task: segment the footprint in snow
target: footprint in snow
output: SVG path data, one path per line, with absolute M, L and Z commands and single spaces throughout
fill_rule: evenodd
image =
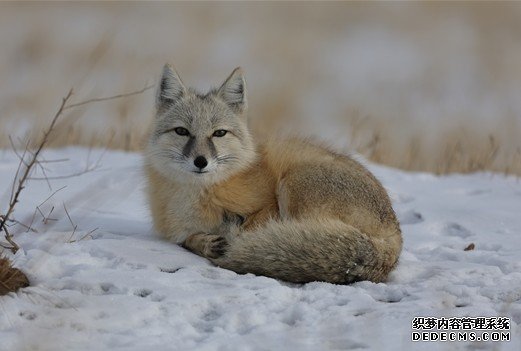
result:
M 24 311 L 19 313 L 19 316 L 25 318 L 25 319 L 30 321 L 36 319 L 37 315 L 33 312 L 28 311 Z
M 175 273 L 181 269 L 182 269 L 182 267 L 176 268 L 160 268 L 162 267 L 159 268 L 161 272 L 165 273 L 169 273 L 171 274 Z
M 471 231 L 461 225 L 457 223 L 449 223 L 444 227 L 443 232 L 444 234 L 450 236 L 456 236 L 462 238 L 466 238 L 471 236 L 474 235 Z
M 128 289 L 124 288 L 120 288 L 111 283 L 106 282 L 100 284 L 100 288 L 103 294 L 106 295 L 123 295 L 127 293 Z
M 134 292 L 134 294 L 135 296 L 142 297 L 144 298 L 152 294 L 152 290 L 148 289 L 139 289 Z

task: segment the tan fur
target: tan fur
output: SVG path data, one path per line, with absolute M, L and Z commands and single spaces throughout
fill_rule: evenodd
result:
M 27 277 L 23 272 L 16 268 L 12 267 L 11 261 L 1 255 L 0 256 L 0 296 L 6 295 L 11 292 L 15 292 L 19 289 L 29 286 L 29 282 Z
M 400 228 L 386 191 L 375 177 L 355 160 L 304 140 L 291 139 L 287 140 L 273 140 L 257 145 L 253 159 L 222 180 L 202 181 L 194 175 L 193 181 L 170 176 L 149 159 L 146 166 L 149 199 L 156 230 L 166 237 L 211 260 L 217 265 L 241 273 L 253 273 L 298 283 L 321 281 L 336 283 L 348 283 L 359 280 L 384 281 L 396 264 L 402 247 Z M 237 218 L 243 218 L 245 223 L 238 223 Z M 248 158 L 253 150 L 248 149 Z M 237 118 L 241 118 L 241 110 Z

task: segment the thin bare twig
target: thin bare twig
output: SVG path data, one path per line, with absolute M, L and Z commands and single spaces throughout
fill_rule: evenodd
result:
M 12 246 L 10 247 L 2 245 L 3 248 L 11 250 L 14 254 L 19 248 L 19 246 L 12 240 L 12 236 L 9 232 L 6 225 L 6 220 L 7 220 L 4 215 L 0 216 L 0 220 L 2 223 L 2 224 L 1 228 L 4 230 L 5 236 L 6 241 Z
M 45 219 L 45 216 L 41 210 L 40 207 L 44 204 L 50 199 L 57 193 L 62 190 L 66 188 L 68 186 L 63 186 L 55 191 L 47 198 L 41 203 L 38 205 L 36 207 L 31 220 L 29 227 L 31 227 L 34 221 L 35 217 L 38 212 L 42 215 L 43 219 Z
M 113 133 L 107 144 L 96 161 L 92 166 L 90 163 L 91 150 L 90 148 L 87 157 L 87 164 L 84 170 L 70 174 L 61 176 L 52 176 L 50 177 L 45 174 L 44 173 L 45 177 L 30 177 L 29 180 L 47 180 L 45 181 L 60 179 L 66 179 L 80 176 L 87 173 L 93 172 L 101 167 L 101 161 L 103 157 L 107 151 L 114 135 Z
M 30 231 L 37 233 L 38 231 L 30 226 L 27 225 L 15 219 L 9 219 L 9 222 L 20 225 L 21 226 L 27 229 L 27 232 Z
M 18 203 L 20 194 L 25 187 L 26 182 L 29 175 L 40 154 L 48 140 L 48 138 L 54 127 L 59 117 L 63 111 L 66 103 L 72 95 L 73 91 L 71 88 L 66 97 L 62 99 L 62 102 L 59 108 L 46 131 L 45 131 L 42 139 L 26 166 L 21 176 L 18 180 L 18 186 L 11 194 L 9 206 L 7 211 L 0 219 L 0 230 L 4 230 L 4 237 L 12 247 L 11 250 L 14 254 L 20 248 L 12 239 L 12 237 L 5 224 L 9 219 L 14 210 L 17 203 Z M 19 169 L 15 177 L 15 182 L 18 177 Z M 24 149 L 28 150 L 28 146 Z M 25 158 L 25 150 L 23 155 Z
M 16 155 L 21 159 L 13 181 L 8 209 L 4 214 L 0 215 L 0 231 L 4 231 L 4 237 L 11 247 L 0 244 L 0 246 L 10 249 L 14 254 L 20 247 L 12 240 L 12 236 L 8 231 L 6 223 L 11 220 L 11 216 L 14 211 L 16 205 L 19 201 L 19 197 L 26 184 L 29 179 L 39 179 L 29 177 L 34 166 L 39 164 L 43 171 L 45 178 L 40 178 L 47 181 L 50 188 L 49 179 L 54 179 L 47 176 L 39 159 L 40 154 L 49 140 L 49 136 L 53 130 L 59 118 L 65 110 L 95 102 L 106 101 L 139 94 L 150 89 L 154 86 L 150 85 L 138 91 L 106 97 L 96 98 L 68 105 L 67 104 L 73 93 L 72 87 L 63 99 L 58 109 L 44 133 L 42 138 L 37 147 L 35 152 L 29 151 L 29 142 L 28 140 L 22 156 L 17 152 L 11 137 L 9 138 Z M 51 220 L 48 216 L 44 216 L 38 205 L 37 208 L 44 218 L 44 222 Z M 26 162 L 25 158 L 28 152 L 31 156 Z M 90 171 L 88 166 L 85 171 L 77 175 Z M 55 194 L 59 189 L 48 198 L 42 204 Z M 74 175 L 65 176 L 65 178 L 76 176 Z M 88 232 L 81 240 L 92 232 Z M 64 177 L 54 177 L 59 180 Z M 22 172 L 22 163 L 25 167 Z M 28 227 L 32 227 L 32 221 Z M 53 212 L 51 208 L 49 215 Z M 96 163 L 95 167 L 99 166 Z
M 27 179 L 29 180 L 37 180 L 39 181 L 44 180 L 48 181 L 49 180 L 66 179 L 80 176 L 87 173 L 97 170 L 100 166 L 99 165 L 95 165 L 92 167 L 88 166 L 87 168 L 82 171 L 77 172 L 66 175 L 60 176 L 54 176 L 48 177 L 50 176 L 42 177 L 31 177 Z
M 0 243 L 0 247 L 4 249 L 6 249 L 12 251 L 14 248 L 12 246 L 8 246 L 2 243 Z
M 68 218 L 70 222 L 72 227 L 73 227 L 73 230 L 69 239 L 69 242 L 71 242 L 71 240 L 75 233 L 77 228 L 77 225 L 75 225 L 65 205 L 65 203 L 63 203 L 63 207 Z
M 19 249 L 18 245 L 10 241 L 11 237 L 8 233 L 5 224 L 14 210 L 16 204 L 18 203 L 20 194 L 25 187 L 25 184 L 30 173 L 40 154 L 48 140 L 48 138 L 54 127 L 59 117 L 62 113 L 67 102 L 72 95 L 73 90 L 71 88 L 70 90 L 62 102 L 59 108 L 46 131 L 45 131 L 42 139 L 38 147 L 27 164 L 21 176 L 18 180 L 18 185 L 16 191 L 12 195 L 7 212 L 0 218 L 0 229 L 3 229 L 5 233 L 5 237 L 13 247 L 15 252 Z
M 45 216 L 41 210 L 40 207 L 37 206 L 36 209 L 36 211 L 38 211 L 42 217 L 42 221 L 46 220 L 45 219 Z
M 50 216 L 54 210 L 54 208 L 56 207 L 52 206 L 47 216 L 43 219 L 43 223 L 46 225 L 48 222 L 49 221 L 56 221 L 59 219 L 51 218 L 50 217 Z
M 38 207 L 42 206 L 44 204 L 50 199 L 57 193 L 62 190 L 66 188 L 68 186 L 64 186 L 60 188 L 55 191 L 49 196 L 41 203 L 36 207 Z
M 99 229 L 97 228 L 96 228 L 90 231 L 80 238 L 81 239 L 76 240 L 72 240 L 73 237 L 76 232 L 78 225 L 73 222 L 72 218 L 69 213 L 65 205 L 65 203 L 63 203 L 63 206 L 66 214 L 73 229 L 73 230 L 70 237 L 69 238 L 68 243 L 72 243 L 80 241 L 84 239 L 89 236 L 92 238 L 92 236 L 91 234 L 97 230 Z
M 76 107 L 95 102 L 99 102 L 116 99 L 124 97 L 127 97 L 140 94 L 154 87 L 154 85 L 149 85 L 140 90 L 128 93 L 120 94 L 112 96 L 107 97 L 95 98 L 91 99 L 65 106 L 65 110 Z
M 37 161 L 41 164 L 52 163 L 57 163 L 66 162 L 70 160 L 69 158 L 65 158 L 61 159 L 47 160 L 41 160 Z
M 37 164 L 40 168 L 42 172 L 43 176 L 44 174 L 44 179 L 45 179 L 49 189 L 49 191 L 52 191 L 52 187 L 48 177 L 46 173 L 45 167 L 39 162 L 37 162 Z
M 11 147 L 13 151 L 19 159 L 26 167 L 28 166 L 25 162 L 24 157 L 25 155 L 23 156 L 19 154 L 14 144 L 14 142 L 11 135 L 9 135 L 8 138 L 10 142 Z M 27 153 L 27 146 L 25 150 L 24 155 L 26 151 Z
M 87 237 L 90 236 L 92 240 L 92 238 L 93 238 L 91 234 L 95 232 L 95 231 L 99 229 L 98 227 L 90 231 L 80 238 L 81 239 L 69 241 L 69 243 L 71 243 L 78 242 L 83 240 Z
M 17 179 L 18 180 L 20 169 L 21 171 L 22 164 L 25 164 L 24 159 L 25 156 L 28 150 L 29 142 L 29 140 L 28 140 L 23 153 L 20 159 L 15 176 L 13 180 L 10 197 L 10 204 L 13 200 L 13 197 L 15 193 L 16 183 Z M 0 229 L 1 231 L 1 226 Z

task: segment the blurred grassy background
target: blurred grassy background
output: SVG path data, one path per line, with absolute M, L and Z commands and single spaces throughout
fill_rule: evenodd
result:
M 0 147 L 10 148 L 8 136 L 36 141 L 69 88 L 74 87 L 76 101 L 138 90 L 156 81 L 164 63 L 172 61 L 187 85 L 203 90 L 219 84 L 238 64 L 245 69 L 248 88 L 251 124 L 258 135 L 293 133 L 314 136 L 340 147 L 357 151 L 376 162 L 405 169 L 440 173 L 488 170 L 521 175 L 521 3 L 509 2 L 448 3 L 444 2 L 412 3 L 307 2 L 289 3 L 270 2 L 180 3 L 150 2 L 128 3 L 110 2 L 106 3 L 0 3 Z M 90 105 L 72 111 L 61 123 L 53 139 L 53 146 L 74 145 L 139 150 L 152 117 L 154 91 L 137 96 Z

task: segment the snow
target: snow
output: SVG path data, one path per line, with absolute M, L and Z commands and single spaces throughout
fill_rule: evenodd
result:
M 369 349 L 374 350 L 457 350 L 484 349 L 521 350 L 521 220 L 520 216 L 521 186 L 518 179 L 485 173 L 439 177 L 424 173 L 410 173 L 375 165 L 368 165 L 389 191 L 403 228 L 404 248 L 397 268 L 386 283 L 359 282 L 347 287 L 318 282 L 296 285 L 250 274 L 242 275 L 212 266 L 208 261 L 161 239 L 153 232 L 143 192 L 142 158 L 139 154 L 71 148 L 44 151 L 44 159 L 69 159 L 63 162 L 44 164 L 50 177 L 77 173 L 98 162 L 96 170 L 71 178 L 50 180 L 51 191 L 46 181 L 33 180 L 25 190 L 15 213 L 16 220 L 29 224 L 38 206 L 54 191 L 67 185 L 39 208 L 45 216 L 54 208 L 46 224 L 37 212 L 32 226 L 39 232 L 27 232 L 19 226 L 11 227 L 22 249 L 13 258 L 15 265 L 28 274 L 32 286 L 0 299 L 0 350 L 319 350 Z M 505 316 L 511 318 L 511 342 L 476 343 L 411 342 L 411 322 L 414 316 Z M 18 160 L 11 150 L 0 150 L 0 204 L 6 204 Z M 64 204 L 77 228 L 75 232 L 64 210 Z M 475 250 L 463 251 L 472 242 Z

